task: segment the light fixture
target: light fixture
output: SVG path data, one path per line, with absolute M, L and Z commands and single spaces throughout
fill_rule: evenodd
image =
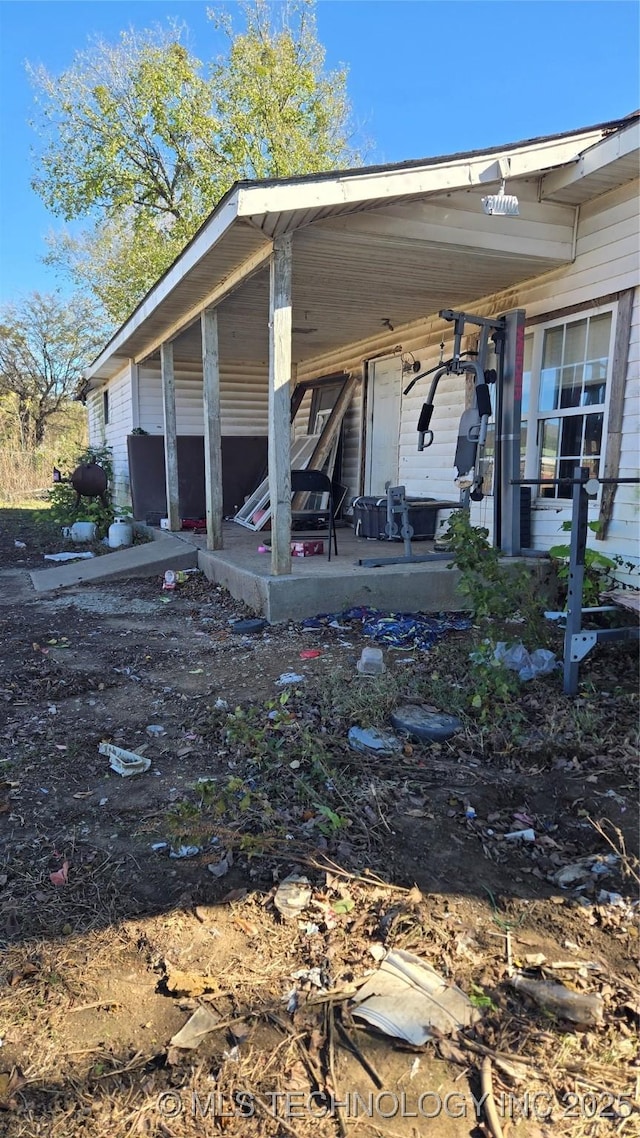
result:
M 510 158 L 500 158 L 497 165 L 502 179 L 499 192 L 485 197 L 481 199 L 484 212 L 489 215 L 504 216 L 519 216 L 519 204 L 517 196 L 505 194 L 505 184 L 506 178 L 510 173 Z
M 504 190 L 505 184 L 503 180 L 498 194 L 489 195 L 481 199 L 482 205 L 485 213 L 489 215 L 504 216 L 519 216 L 519 204 L 517 196 L 505 194 Z

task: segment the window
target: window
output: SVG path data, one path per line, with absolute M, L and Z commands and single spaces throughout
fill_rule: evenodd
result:
M 103 392 L 103 420 L 104 426 L 108 425 L 109 421 L 109 394 L 108 389 Z
M 522 469 L 532 478 L 561 480 L 559 485 L 539 487 L 540 498 L 571 498 L 571 480 L 575 464 L 587 466 L 594 477 L 600 475 L 603 455 L 606 392 L 612 351 L 613 311 L 607 310 L 537 327 L 525 337 L 521 438 Z

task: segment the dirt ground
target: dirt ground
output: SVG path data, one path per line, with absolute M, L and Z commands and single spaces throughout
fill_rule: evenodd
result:
M 379 680 L 361 676 L 354 665 L 369 640 L 357 619 L 270 627 L 254 635 L 237 634 L 231 622 L 251 614 L 196 574 L 171 593 L 155 577 L 34 595 L 28 576 L 55 539 L 27 514 L 0 510 L 0 943 L 0 1134 L 15 1136 L 196 1136 L 355 1135 L 359 1138 L 487 1135 L 578 1136 L 640 1135 L 638 1100 L 637 662 L 624 644 L 599 649 L 583 664 L 579 698 L 563 697 L 559 672 L 529 684 L 508 700 L 472 709 L 468 660 L 475 632 L 452 629 L 430 652 L 383 645 L 387 672 Z M 354 986 L 393 948 L 415 953 L 469 996 L 480 1020 L 456 1034 L 416 1046 L 375 1031 L 353 1017 Z M 408 741 L 392 758 L 360 754 L 348 746 L 349 727 L 388 724 L 389 712 L 406 698 L 461 715 L 463 729 L 441 745 Z M 601 997 L 603 1014 L 575 1024 L 513 987 L 513 973 Z M 309 880 L 305 906 L 286 919 L 273 902 L 278 884 L 292 872 Z M 124 780 L 98 749 L 107 741 L 151 760 L 146 773 Z M 218 1019 L 192 1051 L 169 1042 L 200 1007 Z M 488 1057 L 496 1111 L 487 1113 L 485 1093 Z M 535 841 L 504 837 L 531 828 Z M 303 678 L 279 685 L 284 672 Z

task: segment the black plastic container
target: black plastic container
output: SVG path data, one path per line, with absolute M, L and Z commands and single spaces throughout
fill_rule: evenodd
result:
M 353 502 L 354 531 L 356 536 L 378 540 L 388 540 L 385 531 L 387 520 L 387 497 L 361 496 Z M 424 499 L 407 499 L 409 523 L 414 531 L 412 540 L 432 540 L 435 534 L 438 510 L 455 508 L 459 507 L 459 502 L 443 501 L 428 498 Z M 401 515 L 396 514 L 394 519 L 399 529 L 401 525 Z M 399 535 L 391 540 L 402 541 L 402 537 Z

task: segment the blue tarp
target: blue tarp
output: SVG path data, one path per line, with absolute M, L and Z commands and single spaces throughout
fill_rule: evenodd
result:
M 342 625 L 359 622 L 365 635 L 394 648 L 404 649 L 415 648 L 427 650 L 450 631 L 457 630 L 465 630 L 471 627 L 472 621 L 468 615 L 457 613 L 426 614 L 422 613 L 389 613 L 363 606 L 349 609 L 341 613 L 319 614 L 316 618 L 303 621 L 303 626 L 309 628 L 319 628 L 335 624 Z

